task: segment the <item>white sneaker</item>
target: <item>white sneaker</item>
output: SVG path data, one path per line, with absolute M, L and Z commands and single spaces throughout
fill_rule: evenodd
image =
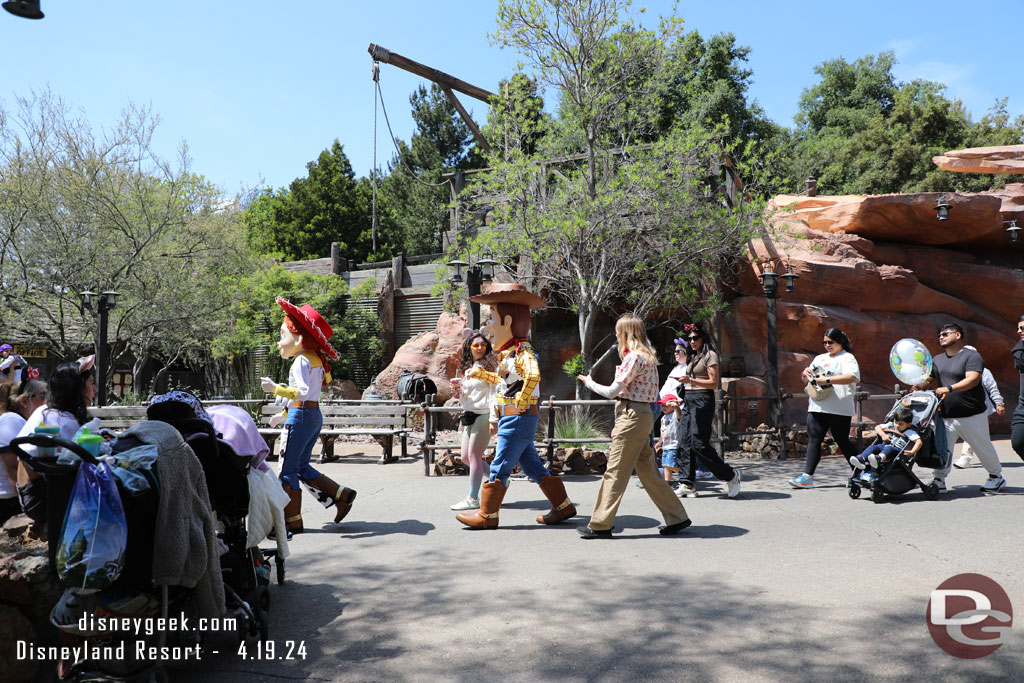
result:
M 1005 485 L 1005 480 L 1001 474 L 994 475 L 990 474 L 988 479 L 980 488 L 983 493 L 995 493 L 1000 491 Z
M 880 456 L 873 454 L 869 456 L 868 461 L 872 468 L 877 470 L 884 461 L 880 459 Z
M 734 476 L 728 485 L 727 498 L 734 498 L 740 493 L 741 477 L 741 470 L 737 469 L 734 469 Z
M 962 455 L 953 462 L 953 466 L 959 469 L 963 469 L 967 468 L 971 465 L 972 459 L 972 455 Z
M 851 456 L 849 459 L 849 463 L 855 468 L 862 470 L 866 469 L 866 465 L 856 456 Z
M 947 491 L 945 481 L 943 478 L 935 477 L 930 483 L 931 485 L 935 485 L 938 491 L 942 492 Z
M 467 498 L 450 506 L 450 509 L 456 511 L 477 510 L 480 506 L 480 502 L 478 498 L 467 497 Z
M 695 486 L 684 484 L 686 483 L 681 483 L 675 492 L 678 497 L 681 498 L 697 497 L 698 495 Z

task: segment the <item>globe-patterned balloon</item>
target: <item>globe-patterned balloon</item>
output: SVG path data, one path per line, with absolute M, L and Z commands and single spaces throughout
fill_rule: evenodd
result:
M 911 338 L 905 338 L 898 341 L 892 348 L 890 352 L 890 366 L 894 374 L 902 383 L 913 386 L 925 382 L 931 374 L 932 366 L 932 356 L 926 347 L 920 342 Z

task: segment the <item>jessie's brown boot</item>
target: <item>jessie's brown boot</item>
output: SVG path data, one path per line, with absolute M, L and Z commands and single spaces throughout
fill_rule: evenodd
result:
M 301 533 L 303 530 L 303 523 L 301 515 L 301 501 L 302 495 L 301 490 L 297 490 L 290 488 L 287 484 L 283 484 L 283 490 L 289 495 L 289 500 L 284 509 L 285 524 L 287 532 L 296 533 Z
M 341 486 L 326 476 L 322 475 L 307 483 L 323 495 L 322 501 L 330 500 L 336 507 L 336 512 L 334 523 L 340 522 L 350 511 L 357 494 L 354 490 Z
M 481 504 L 480 509 L 476 511 L 460 513 L 456 515 L 457 520 L 474 529 L 493 529 L 499 526 L 498 512 L 507 489 L 501 482 L 497 480 L 493 482 L 487 482 L 482 485 L 480 496 Z
M 540 488 L 552 505 L 552 510 L 546 514 L 537 516 L 537 522 L 548 525 L 555 525 L 578 514 L 575 507 L 568 498 L 561 477 L 547 475 L 543 477 L 539 483 Z

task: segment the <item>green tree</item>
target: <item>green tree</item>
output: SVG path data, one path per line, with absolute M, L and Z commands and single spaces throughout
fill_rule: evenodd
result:
M 434 253 L 440 250 L 442 233 L 450 229 L 449 205 L 450 201 L 450 186 L 442 180 L 442 174 L 479 167 L 482 161 L 470 130 L 439 86 L 434 84 L 428 89 L 421 85 L 410 97 L 411 112 L 416 128 L 409 142 L 397 141 L 399 149 L 389 164 L 388 175 L 383 178 L 378 196 L 383 203 L 383 213 L 403 234 L 398 248 L 408 255 Z
M 374 371 L 379 366 L 385 346 L 379 320 L 375 314 L 349 305 L 350 291 L 344 279 L 334 276 L 291 272 L 277 265 L 237 279 L 232 289 L 232 302 L 228 317 L 231 322 L 211 344 L 214 358 L 227 358 L 247 354 L 261 348 L 267 350 L 267 367 L 262 371 L 281 379 L 287 372 L 287 366 L 279 357 L 276 344 L 284 314 L 275 299 L 280 296 L 298 305 L 310 304 L 321 313 L 335 331 L 330 343 L 340 354 L 340 358 L 332 363 L 332 373 L 338 379 L 351 379 L 356 364 Z M 374 296 L 376 283 L 370 281 L 351 291 L 353 298 Z M 349 353 L 340 353 L 343 347 L 349 349 Z
M 244 216 L 248 239 L 253 248 L 259 253 L 289 260 L 300 260 L 326 257 L 330 255 L 332 242 L 339 242 L 343 258 L 365 261 L 372 255 L 372 190 L 368 179 L 357 178 L 341 144 L 336 140 L 307 166 L 307 176 L 293 181 L 287 189 L 267 190 L 252 202 Z M 391 222 L 384 221 L 378 236 L 378 254 L 390 254 L 396 245 Z
M 1024 116 L 1011 123 L 1003 102 L 998 102 L 982 120 L 974 123 L 960 101 L 946 98 L 943 84 L 922 80 L 901 83 L 891 74 L 896 59 L 891 51 L 849 62 L 842 58 L 825 62 L 814 69 L 821 81 L 805 90 L 801 98 L 788 175 L 789 188 L 798 187 L 806 176 L 816 176 L 820 187 L 833 194 L 855 193 L 862 194 L 952 190 L 979 191 L 1016 180 L 1005 176 L 950 173 L 936 169 L 930 158 L 955 148 L 1024 143 Z
M 92 314 L 83 307 L 82 291 L 119 291 L 119 304 L 111 313 L 109 339 L 114 360 L 129 352 L 142 362 L 151 358 L 162 365 L 194 353 L 211 339 L 218 326 L 217 311 L 226 306 L 223 296 L 224 282 L 255 267 L 239 231 L 235 212 L 223 206 L 218 188 L 189 171 L 185 148 L 176 167 L 156 157 L 151 145 L 158 119 L 147 110 L 129 105 L 118 120 L 98 134 L 63 101 L 47 90 L 18 100 L 13 108 L 0 105 L 0 277 L 4 305 L 0 311 L 4 328 L 22 337 L 44 341 L 59 357 L 75 358 L 97 329 Z
M 497 229 L 483 232 L 480 246 L 512 263 L 555 296 L 548 300 L 576 312 L 583 364 L 588 371 L 611 356 L 611 349 L 598 359 L 594 328 L 600 316 L 627 308 L 640 314 L 682 308 L 714 310 L 722 303 L 717 278 L 729 266 L 760 220 L 762 205 L 741 194 L 726 198 L 721 181 L 722 160 L 730 155 L 747 183 L 747 192 L 756 197 L 759 169 L 745 162 L 755 145 L 737 146 L 724 122 L 712 128 L 680 122 L 661 132 L 659 114 L 667 109 L 659 86 L 671 80 L 667 74 L 681 34 L 678 19 L 664 19 L 657 31 L 638 28 L 631 18 L 620 18 L 631 4 L 623 0 L 596 5 L 586 0 L 509 0 L 499 3 L 496 42 L 524 53 L 538 80 L 561 96 L 558 117 L 536 155 L 519 146 L 493 154 L 477 193 L 494 197 Z M 577 155 L 556 163 L 549 160 L 551 149 Z

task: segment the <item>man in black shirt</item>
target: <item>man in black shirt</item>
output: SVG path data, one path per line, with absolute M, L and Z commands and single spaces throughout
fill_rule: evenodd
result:
M 951 452 L 958 439 L 962 438 L 974 451 L 989 474 L 989 479 L 980 487 L 983 493 L 996 493 L 1006 485 L 998 455 L 991 440 L 985 402 L 985 392 L 981 382 L 984 363 L 979 353 L 972 348 L 965 348 L 962 328 L 954 323 L 948 323 L 941 328 L 938 337 L 939 344 L 945 352 L 933 358 L 932 379 L 937 379 L 940 386 L 934 391 L 938 396 L 944 397 L 941 410 L 946 429 L 948 446 Z M 935 483 L 944 491 L 946 477 L 950 471 L 950 464 L 944 468 L 933 470 Z

